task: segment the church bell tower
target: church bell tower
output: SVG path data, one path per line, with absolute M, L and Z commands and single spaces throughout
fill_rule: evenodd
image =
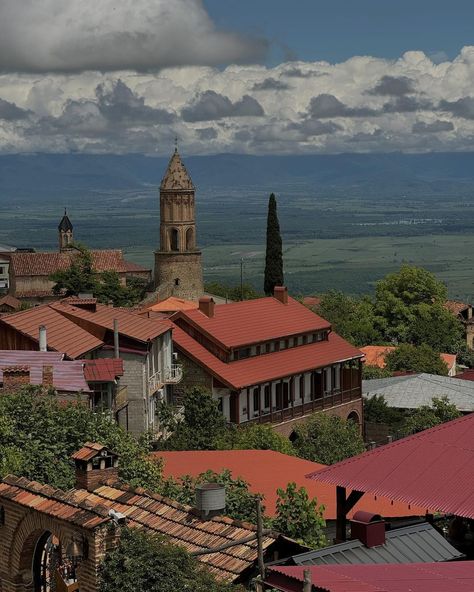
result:
M 176 147 L 160 186 L 160 250 L 155 252 L 155 286 L 161 297 L 174 296 L 190 300 L 196 300 L 202 296 L 204 291 L 203 284 L 201 253 L 196 244 L 195 195 L 195 188 Z
M 65 209 L 63 218 L 61 220 L 58 226 L 58 232 L 59 248 L 60 252 L 70 249 L 70 245 L 73 241 L 73 226 L 67 214 L 67 210 Z

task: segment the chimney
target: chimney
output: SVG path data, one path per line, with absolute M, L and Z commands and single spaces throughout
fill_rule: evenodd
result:
M 199 310 L 209 318 L 213 318 L 214 316 L 215 303 L 212 297 L 201 297 L 199 300 Z
M 101 485 L 109 481 L 114 482 L 118 480 L 118 472 L 119 460 L 117 455 L 100 444 L 88 442 L 81 449 L 72 455 L 75 465 L 75 489 L 84 489 L 91 492 L 98 488 Z
M 371 548 L 385 544 L 385 523 L 380 515 L 365 511 L 359 510 L 354 515 L 350 522 L 351 528 L 351 539 L 359 539 L 366 547 Z
M 45 387 L 53 387 L 54 382 L 53 379 L 53 366 L 51 365 L 43 365 L 42 374 L 42 385 Z
M 216 516 L 220 515 L 225 511 L 226 503 L 226 493 L 224 485 L 217 483 L 202 483 L 204 484 L 197 485 L 195 490 L 196 502 L 196 507 L 202 520 L 208 520 Z
M 40 325 L 39 328 L 39 349 L 42 353 L 47 351 L 47 330 L 45 325 Z
M 13 391 L 17 389 L 22 386 L 30 384 L 30 370 L 29 366 L 12 366 L 8 367 L 4 367 L 2 370 L 3 374 L 3 389 L 6 391 Z
M 283 286 L 275 286 L 274 289 L 274 298 L 275 298 L 279 301 L 284 304 L 288 304 L 288 291 L 287 287 Z
M 119 333 L 119 326 L 118 319 L 114 319 L 113 321 L 114 341 L 114 358 L 119 360 L 120 356 Z

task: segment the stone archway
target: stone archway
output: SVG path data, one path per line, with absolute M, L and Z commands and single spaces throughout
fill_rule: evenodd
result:
M 360 424 L 360 419 L 359 415 L 356 410 L 355 412 L 354 410 L 350 412 L 347 417 L 347 421 L 351 421 L 355 423 L 355 424 L 359 426 Z

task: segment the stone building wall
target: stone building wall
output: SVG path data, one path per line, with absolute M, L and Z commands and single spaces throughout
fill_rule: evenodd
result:
M 160 298 L 165 298 L 172 296 L 189 300 L 197 300 L 204 294 L 204 288 L 202 271 L 201 252 L 178 253 L 157 251 L 155 254 L 155 282 Z

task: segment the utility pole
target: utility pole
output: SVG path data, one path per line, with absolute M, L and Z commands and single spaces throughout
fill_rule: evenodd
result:
M 312 583 L 311 571 L 309 569 L 305 569 L 303 573 L 304 573 L 304 579 L 303 592 L 312 592 L 313 588 Z
M 245 258 L 241 257 L 240 262 L 240 293 L 242 302 L 244 300 L 243 293 L 243 269 L 244 259 Z
M 258 564 L 259 572 L 262 582 L 265 578 L 265 570 L 263 548 L 263 523 L 261 505 L 261 501 L 258 496 L 256 500 L 257 522 L 257 542 Z

